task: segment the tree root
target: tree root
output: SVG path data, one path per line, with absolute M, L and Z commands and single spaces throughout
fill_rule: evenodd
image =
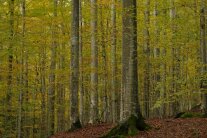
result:
M 69 128 L 69 132 L 74 131 L 74 130 L 82 128 L 82 126 L 80 120 L 77 120 L 76 122 L 72 124 L 70 130 Z
M 139 118 L 134 115 L 131 115 L 127 120 L 119 124 L 113 128 L 112 129 L 109 133 L 101 137 L 102 138 L 118 138 L 128 136 L 133 136 L 137 134 L 140 129 L 142 131 L 147 130 L 151 127 L 145 123 L 143 118 Z

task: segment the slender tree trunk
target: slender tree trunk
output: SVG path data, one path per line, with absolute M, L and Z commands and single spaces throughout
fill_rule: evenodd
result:
M 23 103 L 23 107 L 25 108 L 22 108 L 24 112 L 24 119 L 22 121 L 22 126 L 28 126 L 29 126 L 31 119 L 29 115 L 28 116 L 28 112 L 30 112 L 29 107 L 28 109 L 29 103 L 29 86 L 28 69 L 28 49 L 25 45 L 26 29 L 25 23 L 26 24 L 25 18 L 26 14 L 26 1 L 24 0 L 22 0 L 22 10 L 21 8 L 22 14 L 22 45 L 23 49 L 22 53 L 23 59 L 21 64 L 22 64 L 23 67 L 24 65 L 24 69 L 22 70 L 23 74 L 23 83 L 22 81 L 23 85 L 23 89 L 24 88 L 22 97 Z M 29 136 L 30 133 L 30 129 L 32 129 L 28 127 L 24 127 L 23 131 L 24 135 L 25 136 Z
M 66 77 L 65 74 L 61 73 L 61 76 L 60 74 L 58 79 L 57 94 L 57 100 L 58 104 L 57 121 L 57 126 L 58 132 L 60 131 L 64 131 L 65 129 L 65 115 L 64 117 L 65 111 L 65 88 L 64 81 Z M 65 40 L 62 40 L 60 50 L 59 57 L 59 61 L 58 68 L 63 71 L 65 70 Z M 62 23 L 61 27 L 62 35 L 65 36 L 64 26 Z
M 58 79 L 57 86 L 57 102 L 58 106 L 57 113 L 57 130 L 58 132 L 66 130 L 65 129 L 65 115 L 64 117 L 65 111 L 65 104 L 64 106 L 65 100 L 65 86 L 64 82 L 66 77 L 65 74 L 62 73 L 58 76 L 57 81 Z M 62 40 L 61 45 L 59 51 L 59 58 L 58 69 L 62 71 L 63 73 L 65 69 L 65 40 Z M 65 36 L 64 26 L 62 23 L 61 26 L 62 35 Z
M 12 87 L 13 73 L 13 49 L 14 31 L 14 0 L 9 0 L 9 28 L 10 30 L 9 35 L 9 39 L 8 54 L 8 67 L 7 84 L 6 101 L 5 103 L 6 107 L 6 111 L 4 121 L 5 135 L 9 136 L 13 134 L 12 133 L 11 130 L 13 129 L 12 118 L 11 119 L 12 111 L 12 105 L 11 101 L 12 95 L 12 91 L 13 85 Z
M 70 89 L 71 95 L 71 124 L 71 129 L 75 129 L 81 127 L 79 113 L 78 106 L 79 108 L 78 101 L 78 95 L 79 77 L 79 3 L 80 5 L 79 0 L 74 0 L 72 1 L 73 3 L 72 18 L 72 22 L 71 26 L 72 32 L 71 37 L 72 35 L 71 42 L 71 79 L 71 85 Z
M 24 83 L 24 90 L 25 88 L 23 98 L 24 106 L 30 105 L 29 104 L 29 75 L 28 77 L 29 73 L 29 69 L 28 58 L 29 60 L 28 53 L 28 49 L 26 46 L 24 49 L 24 68 L 25 66 L 24 73 L 24 77 L 23 75 L 24 81 L 23 79 Z M 28 117 L 26 117 L 26 112 L 29 112 L 28 108 L 25 107 L 25 117 L 27 118 L 24 118 L 24 125 L 26 125 L 30 123 L 30 118 Z M 26 135 L 25 133 L 26 137 L 28 133 L 29 135 L 29 128 L 26 128 Z M 26 28 L 25 26 L 25 30 L 26 32 Z M 25 3 L 26 5 L 26 0 Z
M 47 125 L 46 127 L 47 122 L 46 109 L 46 70 L 45 72 L 46 64 L 46 49 L 43 44 L 42 47 L 40 49 L 41 52 L 39 56 L 40 62 L 40 83 L 41 99 L 41 133 L 41 137 L 47 137 Z M 46 45 L 46 42 L 45 43 Z
M 22 68 L 21 66 L 20 81 L 20 85 L 21 89 L 20 87 L 19 100 L 19 106 L 18 121 L 18 136 L 16 137 L 21 138 L 22 136 L 22 108 L 23 100 L 24 84 L 23 86 L 24 82 L 23 83 L 24 79 L 23 81 L 24 77 L 23 75 L 24 71 L 24 54 L 25 44 L 24 40 L 25 34 L 25 0 L 22 0 L 21 3 L 21 8 L 20 6 L 22 13 L 21 12 L 22 16 L 22 43 L 21 58 L 21 62 Z
M 90 118 L 89 123 L 96 123 L 98 120 L 98 54 L 97 37 L 97 0 L 91 0 L 91 95 L 90 112 Z
M 166 99 L 168 102 L 169 100 L 168 95 L 169 95 L 167 91 L 167 64 L 166 60 L 160 60 L 162 61 L 161 64 L 160 70 L 161 74 L 160 73 L 161 77 L 161 88 L 160 92 L 161 94 L 161 98 Z M 162 105 L 163 105 L 161 108 L 161 117 L 167 116 L 169 111 L 168 112 L 169 107 L 169 103 L 165 101 L 162 101 Z M 161 47 L 163 48 L 160 48 L 160 55 L 162 59 L 165 59 L 166 57 L 166 55 L 167 51 L 165 47 Z M 165 21 L 166 20 L 168 19 L 168 15 L 166 10 L 163 14 L 164 14 Z M 166 35 L 166 31 L 165 31 L 160 34 L 164 36 Z
M 18 100 L 19 104 L 18 109 L 19 107 L 18 112 L 18 128 L 17 137 L 20 138 L 22 137 L 22 101 L 23 93 L 22 88 L 21 88 L 20 89 L 19 98 L 19 102 Z M 23 80 L 22 76 L 21 75 L 20 78 L 20 87 L 21 87 L 23 86 L 21 85 Z M 21 74 L 22 75 L 22 71 Z
M 65 91 L 66 87 L 64 83 L 67 77 L 66 76 L 64 73 L 61 73 L 58 78 L 57 95 L 57 103 L 59 106 L 58 105 L 57 116 L 57 130 L 58 132 L 66 130 L 65 129 L 65 120 L 66 122 L 65 115 Z M 65 64 L 65 60 L 66 52 L 65 54 L 66 48 L 66 42 L 63 38 L 61 41 L 61 45 L 59 51 L 59 61 L 58 68 L 63 71 L 64 71 L 66 67 Z M 66 34 L 64 23 L 62 21 L 61 26 L 61 33 L 64 38 L 65 38 Z M 63 15 L 62 11 L 65 5 L 64 0 L 61 0 L 60 3 L 61 13 L 62 18 L 63 16 Z
M 50 69 L 49 82 L 48 99 L 48 136 L 54 134 L 55 130 L 55 98 L 55 81 L 56 77 L 55 73 L 56 65 L 56 51 L 58 43 L 57 42 L 57 22 L 55 21 L 57 17 L 57 6 L 58 2 L 57 0 L 53 0 L 54 7 L 53 12 L 53 17 L 52 32 L 52 39 L 53 41 L 51 47 L 51 58 Z
M 36 113 L 37 109 L 36 106 L 37 102 L 34 102 L 38 100 L 37 98 L 37 94 L 40 90 L 40 87 L 36 87 L 34 90 L 34 92 L 32 94 L 32 98 L 31 98 L 33 102 L 31 104 L 32 108 L 30 112 L 33 113 L 30 115 L 32 115 L 30 123 L 32 131 L 31 129 L 30 133 L 31 132 L 28 136 L 29 137 L 30 137 L 34 138 L 35 136 L 38 132 L 37 130 L 38 130 L 37 124 L 37 120 Z M 35 86 L 38 86 L 40 83 L 40 78 L 39 73 L 40 75 L 39 70 L 38 61 L 37 59 L 35 66 L 35 76 L 34 80 L 35 82 Z
M 155 36 L 154 49 L 154 56 L 155 60 L 159 59 L 160 61 L 160 55 L 159 40 L 159 36 L 158 17 L 157 19 L 158 13 L 158 4 L 157 0 L 155 0 L 154 5 L 154 18 L 155 18 L 154 22 L 155 32 L 154 30 L 154 35 L 157 35 Z M 161 68 L 160 63 L 159 63 L 155 65 L 155 69 L 154 73 L 155 71 L 154 77 L 154 81 L 155 97 L 156 95 L 155 99 L 156 101 L 162 99 L 161 94 L 161 89 L 156 90 L 157 85 L 159 85 L 160 81 L 161 73 L 160 75 L 160 70 Z M 160 115 L 161 111 L 163 105 L 161 105 L 160 109 L 155 109 L 156 115 L 154 116 L 158 117 Z
M 150 36 L 149 32 L 150 18 L 150 0 L 146 0 L 145 3 L 146 10 L 145 11 L 145 16 L 144 21 L 145 19 L 145 25 L 146 25 L 144 30 L 145 42 L 144 40 L 145 44 L 144 45 L 146 57 L 145 69 L 144 86 L 144 103 L 145 115 L 148 119 L 149 118 L 150 98 Z
M 114 124 L 118 119 L 118 110 L 117 106 L 118 102 L 117 104 L 118 99 L 117 84 L 117 78 L 116 74 L 117 70 L 117 65 L 116 61 L 117 63 L 116 52 L 116 41 L 117 37 L 116 32 L 116 0 L 113 0 L 112 3 L 111 10 L 111 14 L 112 30 L 111 46 L 112 44 L 111 53 L 112 56 L 111 57 L 112 73 L 112 83 L 111 81 L 112 86 L 112 90 L 111 94 L 112 100 L 112 120 Z
M 175 2 L 174 0 L 170 0 L 170 15 L 171 25 L 172 35 L 172 39 L 170 43 L 170 44 L 172 48 L 171 52 L 172 58 L 172 62 L 171 73 L 172 77 L 171 88 L 171 94 L 174 98 L 173 97 L 174 101 L 171 104 L 171 115 L 173 115 L 177 113 L 178 111 L 178 100 L 176 96 L 174 94 L 176 93 L 177 89 L 177 85 L 176 78 L 177 80 L 178 69 L 175 67 L 179 65 L 176 65 L 176 60 L 178 59 L 176 59 L 178 55 L 176 54 L 178 50 L 178 48 L 176 48 L 176 45 L 174 41 L 175 41 L 175 31 L 176 33 L 175 26 L 175 21 L 176 15 Z
M 83 43 L 82 36 L 83 32 L 82 27 L 82 1 L 79 1 L 79 24 L 80 28 L 79 31 L 80 29 L 79 40 L 79 62 L 80 66 L 79 70 L 80 68 L 79 74 L 80 72 L 79 79 L 79 89 L 80 95 L 79 93 L 80 97 L 79 108 L 80 120 L 83 125 L 84 123 L 84 119 L 85 121 L 84 114 L 84 94 L 83 79 L 83 54 L 82 56 L 83 50 Z
M 109 96 L 108 98 L 107 91 L 107 61 L 106 46 L 105 36 L 106 36 L 104 23 L 103 10 L 103 5 L 101 5 L 100 12 L 100 16 L 102 20 L 100 20 L 101 32 L 101 43 L 102 51 L 103 67 L 104 72 L 103 75 L 103 94 L 102 94 L 103 96 L 101 100 L 102 102 L 103 111 L 102 109 L 103 116 L 103 121 L 106 122 L 107 120 L 107 116 L 109 111 L 108 110 L 108 103 L 107 103 Z

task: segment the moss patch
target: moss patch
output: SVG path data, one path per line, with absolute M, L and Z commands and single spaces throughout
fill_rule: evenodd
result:
M 133 136 L 137 134 L 139 129 L 140 130 L 142 130 L 140 131 L 146 130 L 150 128 L 149 125 L 148 125 L 145 123 L 143 118 L 139 118 L 133 115 L 131 115 L 125 122 L 121 123 L 112 129 L 109 133 L 104 136 L 101 137 L 104 138 L 123 138 L 127 136 Z
M 177 114 L 175 118 L 196 118 L 194 117 L 200 118 L 205 117 L 207 116 L 201 113 L 193 112 L 182 112 L 178 114 Z

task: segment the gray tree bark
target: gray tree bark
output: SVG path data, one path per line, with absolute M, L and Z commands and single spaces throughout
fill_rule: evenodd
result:
M 128 117 L 131 115 L 134 115 L 138 117 L 138 118 L 142 118 L 139 102 L 138 95 L 138 76 L 137 69 L 138 71 L 137 64 L 138 62 L 137 59 L 137 17 L 136 0 L 123 0 L 123 7 L 125 12 L 124 13 L 126 14 L 123 14 L 123 49 L 123 58 L 127 58 L 124 55 L 128 54 L 129 55 L 128 64 L 125 59 L 124 61 L 123 59 L 123 67 L 125 64 L 128 68 L 129 69 L 124 71 L 125 68 L 121 68 L 123 69 L 122 74 L 123 72 L 122 77 L 127 77 L 127 82 L 123 84 L 121 85 L 126 85 L 126 87 L 123 87 L 123 88 L 126 93 L 125 94 L 126 99 L 124 103 L 124 106 L 128 108 L 127 110 L 128 110 L 125 116 Z M 129 51 L 127 50 L 125 49 L 129 49 Z M 129 53 L 124 53 L 127 52 Z M 125 75 L 128 74 L 127 76 Z M 123 83 L 123 79 L 122 82 Z
M 105 23 L 104 20 L 100 20 L 101 39 L 100 42 L 101 40 L 102 55 L 103 65 L 102 67 L 104 71 L 103 72 L 103 79 L 102 77 L 103 84 L 103 88 L 102 92 L 103 91 L 101 100 L 102 102 L 102 110 L 101 112 L 103 116 L 103 122 L 106 122 L 111 117 L 108 117 L 109 110 L 108 103 L 108 98 L 109 98 L 107 94 L 107 85 L 108 87 L 107 78 L 107 56 L 106 47 L 106 43 L 105 39 L 106 31 L 104 24 Z M 100 18 L 103 19 L 103 5 L 101 5 L 100 8 Z
M 138 90 L 138 72 L 137 61 L 138 63 L 137 56 L 137 13 L 136 0 L 123 0 L 123 8 L 127 8 L 128 14 L 122 16 L 128 16 L 129 21 L 127 25 L 129 25 L 126 27 L 130 27 L 128 31 L 126 33 L 123 29 L 123 36 L 128 35 L 129 35 L 129 38 L 125 36 L 123 40 L 128 39 L 130 44 L 125 46 L 128 47 L 130 53 L 128 66 L 129 67 L 128 78 L 128 88 L 126 92 L 127 96 L 128 94 L 130 95 L 129 100 L 127 99 L 129 101 L 130 107 L 127 118 L 126 120 L 115 127 L 107 134 L 103 136 L 104 138 L 113 137 L 119 137 L 122 135 L 127 136 L 125 135 L 130 135 L 132 128 L 135 134 L 137 130 L 144 130 L 148 127 L 147 126 L 144 121 L 142 116 L 139 103 Z M 125 18 L 122 19 L 125 20 Z
M 131 31 L 130 51 L 129 68 L 129 84 L 131 96 L 131 113 L 137 117 L 139 118 L 137 119 L 142 119 L 142 116 L 139 103 L 139 98 L 138 93 L 139 95 L 138 88 L 138 66 L 137 68 L 138 63 L 137 47 L 138 46 L 137 39 L 137 7 L 136 0 L 133 0 L 132 3 L 132 14 L 131 21 L 132 19 L 131 26 L 132 30 Z
M 91 0 L 91 95 L 90 112 L 90 118 L 89 123 L 96 123 L 98 120 L 98 54 L 97 37 L 97 0 Z
M 84 124 L 84 120 L 85 120 L 84 116 L 84 112 L 85 108 L 83 107 L 85 107 L 84 102 L 84 87 L 83 83 L 84 79 L 83 74 L 84 76 L 83 67 L 83 55 L 82 57 L 83 49 L 83 45 L 82 36 L 83 32 L 82 25 L 83 25 L 82 20 L 82 1 L 79 1 L 79 28 L 80 32 L 79 37 L 79 64 L 80 66 L 79 71 L 80 69 L 79 74 L 80 72 L 79 79 L 79 90 L 80 94 L 79 92 L 80 97 L 79 108 L 80 120 L 82 124 Z
M 153 52 L 155 60 L 158 59 L 160 59 L 160 55 L 159 40 L 159 33 L 160 33 L 158 25 L 158 18 L 157 18 L 159 13 L 158 10 L 158 4 L 157 0 L 155 0 L 154 3 L 154 18 L 155 18 L 154 22 L 155 32 L 154 30 L 154 35 L 156 35 L 155 38 L 154 46 L 154 50 Z M 161 74 L 161 64 L 159 63 L 155 65 L 155 71 L 154 71 L 155 73 L 153 77 L 154 81 L 154 90 L 157 86 L 161 81 L 160 82 L 161 78 L 160 80 Z M 157 89 L 159 90 L 155 91 L 156 95 L 155 93 L 156 98 L 155 96 L 155 101 L 159 100 L 160 99 L 164 97 L 161 97 L 161 89 Z M 161 105 L 161 107 L 157 109 L 155 109 L 155 115 L 156 117 L 160 116 L 160 114 L 162 111 L 163 105 Z
M 128 83 L 129 65 L 129 53 L 130 55 L 129 47 L 131 39 L 130 33 L 131 35 L 132 31 L 131 27 L 132 21 L 130 17 L 131 16 L 132 0 L 123 0 L 123 11 L 122 22 L 123 26 L 122 47 L 122 74 L 121 91 L 120 108 L 120 119 L 121 121 L 125 119 L 130 113 L 130 94 L 128 91 Z
M 78 98 L 79 74 L 79 3 L 80 5 L 79 0 L 73 0 L 72 3 L 73 6 L 72 11 L 72 19 L 71 30 L 72 28 L 71 37 L 71 85 L 70 89 L 71 95 L 71 115 L 70 113 L 71 121 L 71 129 L 75 129 L 81 127 L 80 125 L 79 110 Z
M 112 99 L 112 120 L 114 124 L 118 119 L 118 100 L 117 83 L 117 76 L 116 78 L 117 72 L 117 66 L 116 49 L 116 38 L 117 40 L 116 29 L 117 29 L 116 26 L 116 0 L 112 0 L 111 11 L 111 17 L 112 27 L 111 46 L 112 44 L 111 51 L 111 58 L 112 74 L 112 83 L 111 81 L 112 89 L 111 95 Z

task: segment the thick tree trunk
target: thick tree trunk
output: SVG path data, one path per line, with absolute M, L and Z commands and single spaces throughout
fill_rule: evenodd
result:
M 129 65 L 128 80 L 128 84 L 127 95 L 129 92 L 130 97 L 128 97 L 130 102 L 128 103 L 130 107 L 129 112 L 130 114 L 128 115 L 126 120 L 115 127 L 106 135 L 102 137 L 117 137 L 121 135 L 134 135 L 136 134 L 138 130 L 146 130 L 148 127 L 145 123 L 141 113 L 139 102 L 138 93 L 138 76 L 137 69 L 138 71 L 137 64 L 137 17 L 136 0 L 123 0 L 124 8 L 131 8 L 129 9 L 128 10 L 128 14 L 127 14 L 129 21 L 127 25 L 130 27 L 128 31 L 127 32 L 123 31 L 123 35 L 129 35 L 129 38 L 125 36 L 123 40 L 127 41 L 125 39 L 129 40 L 129 45 L 125 46 L 128 47 L 130 53 L 129 54 L 129 61 L 128 65 Z M 127 7 L 124 6 L 128 5 L 127 6 Z M 127 16 L 126 15 L 122 15 L 125 16 Z M 125 19 L 124 17 L 123 20 Z
M 131 4 L 132 0 L 126 1 L 128 0 L 123 0 L 123 11 L 122 22 L 123 26 L 122 47 L 122 76 L 121 89 L 120 114 L 120 119 L 121 121 L 125 119 L 126 119 L 127 115 L 128 117 L 130 113 L 130 93 L 128 93 L 128 83 L 129 65 L 129 55 L 130 53 L 129 48 L 131 36 L 130 35 L 132 32 L 130 24 L 132 23 L 131 19 L 130 18 L 131 14 L 131 10 L 132 6 Z

